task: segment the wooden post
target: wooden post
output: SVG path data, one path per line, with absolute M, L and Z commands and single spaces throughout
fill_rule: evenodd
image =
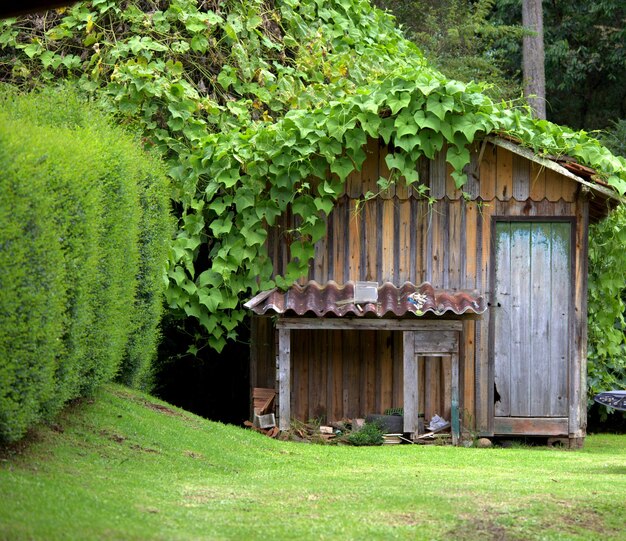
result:
M 413 331 L 403 331 L 403 368 L 404 422 L 404 432 L 410 434 L 414 438 L 418 435 L 419 431 L 418 424 L 418 409 L 419 405 L 417 360 L 415 356 L 415 336 Z
M 279 360 L 278 367 L 279 371 L 278 375 L 279 393 L 279 430 L 284 431 L 289 430 L 290 426 L 291 412 L 290 406 L 291 398 L 291 391 L 290 387 L 291 381 L 290 339 L 290 329 L 279 328 Z
M 453 445 L 458 445 L 460 433 L 459 402 L 459 354 L 454 352 L 451 356 L 451 427 L 452 441 Z

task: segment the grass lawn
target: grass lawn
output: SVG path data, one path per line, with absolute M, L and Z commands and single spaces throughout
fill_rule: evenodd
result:
M 626 539 L 626 436 L 602 435 L 588 436 L 584 449 L 574 451 L 532 447 L 482 449 L 408 445 L 367 448 L 312 445 L 276 441 L 240 428 L 213 423 L 120 386 L 107 386 L 92 400 L 70 406 L 55 424 L 38 429 L 21 448 L 0 450 L 0 539 L 14 540 L 101 539 L 131 540 L 404 539 L 529 540 L 550 539 Z

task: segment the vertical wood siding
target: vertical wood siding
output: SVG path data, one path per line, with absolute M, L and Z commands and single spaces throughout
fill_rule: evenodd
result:
M 328 234 L 316 246 L 309 274 L 302 282 L 315 278 L 318 282 L 358 280 L 390 281 L 397 285 L 410 281 L 417 284 L 428 280 L 437 288 L 478 290 L 491 302 L 493 248 L 491 218 L 511 216 L 577 217 L 576 277 L 573 286 L 577 313 L 571 330 L 577 338 L 574 356 L 578 366 L 576 392 L 580 392 L 586 343 L 584 310 L 586 239 L 586 203 L 580 198 L 576 183 L 489 143 L 482 150 L 482 160 L 477 161 L 481 148 L 475 148 L 468 171 L 470 175 L 464 196 L 455 187 L 442 154 L 432 161 L 421 160 L 416 166 L 424 183 L 436 201 L 431 207 L 425 199 L 417 198 L 414 190 L 399 186 L 364 203 L 361 199 L 367 191 L 377 192 L 376 179 L 388 173 L 383 157 L 391 150 L 375 141 L 369 141 L 366 150 L 367 158 L 361 171 L 350 174 L 346 188 L 328 219 Z M 402 405 L 402 339 L 399 333 L 366 331 L 292 331 L 292 412 L 299 419 L 322 417 L 329 420 L 363 415 Z M 464 321 L 464 362 L 461 367 L 461 410 L 486 435 L 493 431 L 494 397 L 494 369 L 490 357 L 490 315 L 488 310 L 480 319 Z M 422 357 L 419 361 L 420 408 L 428 419 L 432 414 L 449 415 L 450 362 Z M 253 386 L 273 386 L 275 375 L 275 348 L 270 320 L 260 317 L 253 338 L 257 343 Z M 283 273 L 288 262 L 289 231 L 294 223 L 287 215 L 269 232 L 267 245 L 277 275 Z M 561 411 L 553 398 L 541 396 L 538 407 Z M 573 423 L 585 423 L 580 407 L 569 412 Z M 523 332 L 541 334 L 540 322 Z M 525 265 L 524 254 L 520 253 L 517 265 Z M 506 411 L 507 405 L 500 403 L 497 411 Z M 549 308 L 544 317 L 553 317 Z M 549 376 L 559 379 L 560 373 Z

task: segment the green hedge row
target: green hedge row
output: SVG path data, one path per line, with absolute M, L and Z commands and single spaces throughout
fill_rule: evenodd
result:
M 116 377 L 129 385 L 148 387 L 151 363 L 158 344 L 165 268 L 172 225 L 169 210 L 168 189 L 161 164 L 141 150 L 136 138 L 114 125 L 92 105 L 87 104 L 68 89 L 52 89 L 24 96 L 4 87 L 0 93 L 0 440 L 11 441 L 19 439 L 34 422 L 52 416 L 70 399 L 91 393 L 97 386 Z

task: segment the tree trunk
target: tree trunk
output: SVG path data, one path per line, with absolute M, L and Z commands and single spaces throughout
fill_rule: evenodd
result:
M 535 117 L 545 119 L 546 115 L 544 59 L 545 61 L 543 34 L 543 21 L 542 0 L 522 0 L 522 26 L 531 33 L 523 37 L 523 67 L 524 93 L 533 111 Z

